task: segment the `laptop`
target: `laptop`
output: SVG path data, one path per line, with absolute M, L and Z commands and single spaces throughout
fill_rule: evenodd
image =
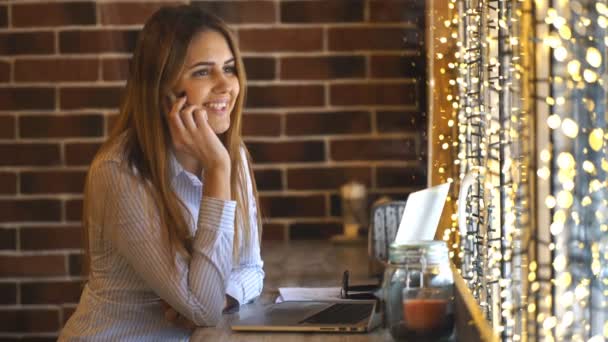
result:
M 341 300 L 339 301 L 286 301 L 270 305 L 264 308 L 262 312 L 257 312 L 232 323 L 231 327 L 233 331 L 273 331 L 296 332 L 322 332 L 355 333 L 369 332 L 381 323 L 381 314 L 376 307 L 378 305 L 376 300 Z

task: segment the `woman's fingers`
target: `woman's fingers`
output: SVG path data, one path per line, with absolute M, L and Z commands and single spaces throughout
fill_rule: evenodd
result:
M 172 108 L 168 116 L 168 120 L 169 127 L 173 137 L 178 137 L 183 135 L 185 131 L 185 127 L 180 117 L 180 113 L 186 102 L 186 96 L 180 98 L 174 103 Z
M 204 123 L 206 123 L 208 120 L 207 112 L 203 109 L 196 109 L 194 113 L 194 121 L 198 128 L 203 127 Z
M 192 105 L 185 107 L 180 113 L 180 116 L 183 124 L 188 132 L 194 132 L 197 130 L 197 126 L 193 117 L 196 110 L 198 110 L 200 107 Z

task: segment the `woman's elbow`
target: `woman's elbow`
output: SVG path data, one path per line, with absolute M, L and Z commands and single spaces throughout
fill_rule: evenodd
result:
M 221 320 L 222 316 L 222 308 L 219 306 L 212 309 L 206 310 L 202 312 L 196 313 L 193 318 L 193 322 L 198 326 L 202 327 L 211 326 L 215 326 L 219 324 Z

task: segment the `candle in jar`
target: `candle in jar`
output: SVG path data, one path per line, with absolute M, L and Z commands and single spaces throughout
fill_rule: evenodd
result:
M 403 301 L 403 313 L 405 326 L 409 329 L 422 331 L 423 330 L 429 330 L 438 328 L 445 324 L 448 314 L 448 305 L 449 303 L 447 299 L 408 299 Z

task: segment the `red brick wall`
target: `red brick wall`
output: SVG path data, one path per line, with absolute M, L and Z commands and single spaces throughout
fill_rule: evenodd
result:
M 316 1 L 244 0 L 240 1 L 196 1 L 226 19 L 235 30 L 244 54 L 249 80 L 248 99 L 244 122 L 244 133 L 255 163 L 254 167 L 265 217 L 264 239 L 326 238 L 341 231 L 338 187 L 351 179 L 365 183 L 370 191 L 370 201 L 386 193 L 400 199 L 426 183 L 425 129 L 424 0 L 344 0 Z M 116 111 L 127 70 L 127 62 L 142 23 L 160 4 L 155 2 L 35 1 L 0 1 L 0 341 L 24 337 L 52 340 L 77 303 L 83 278 L 79 276 L 82 264 L 80 223 L 83 180 L 90 161 L 107 132 Z

